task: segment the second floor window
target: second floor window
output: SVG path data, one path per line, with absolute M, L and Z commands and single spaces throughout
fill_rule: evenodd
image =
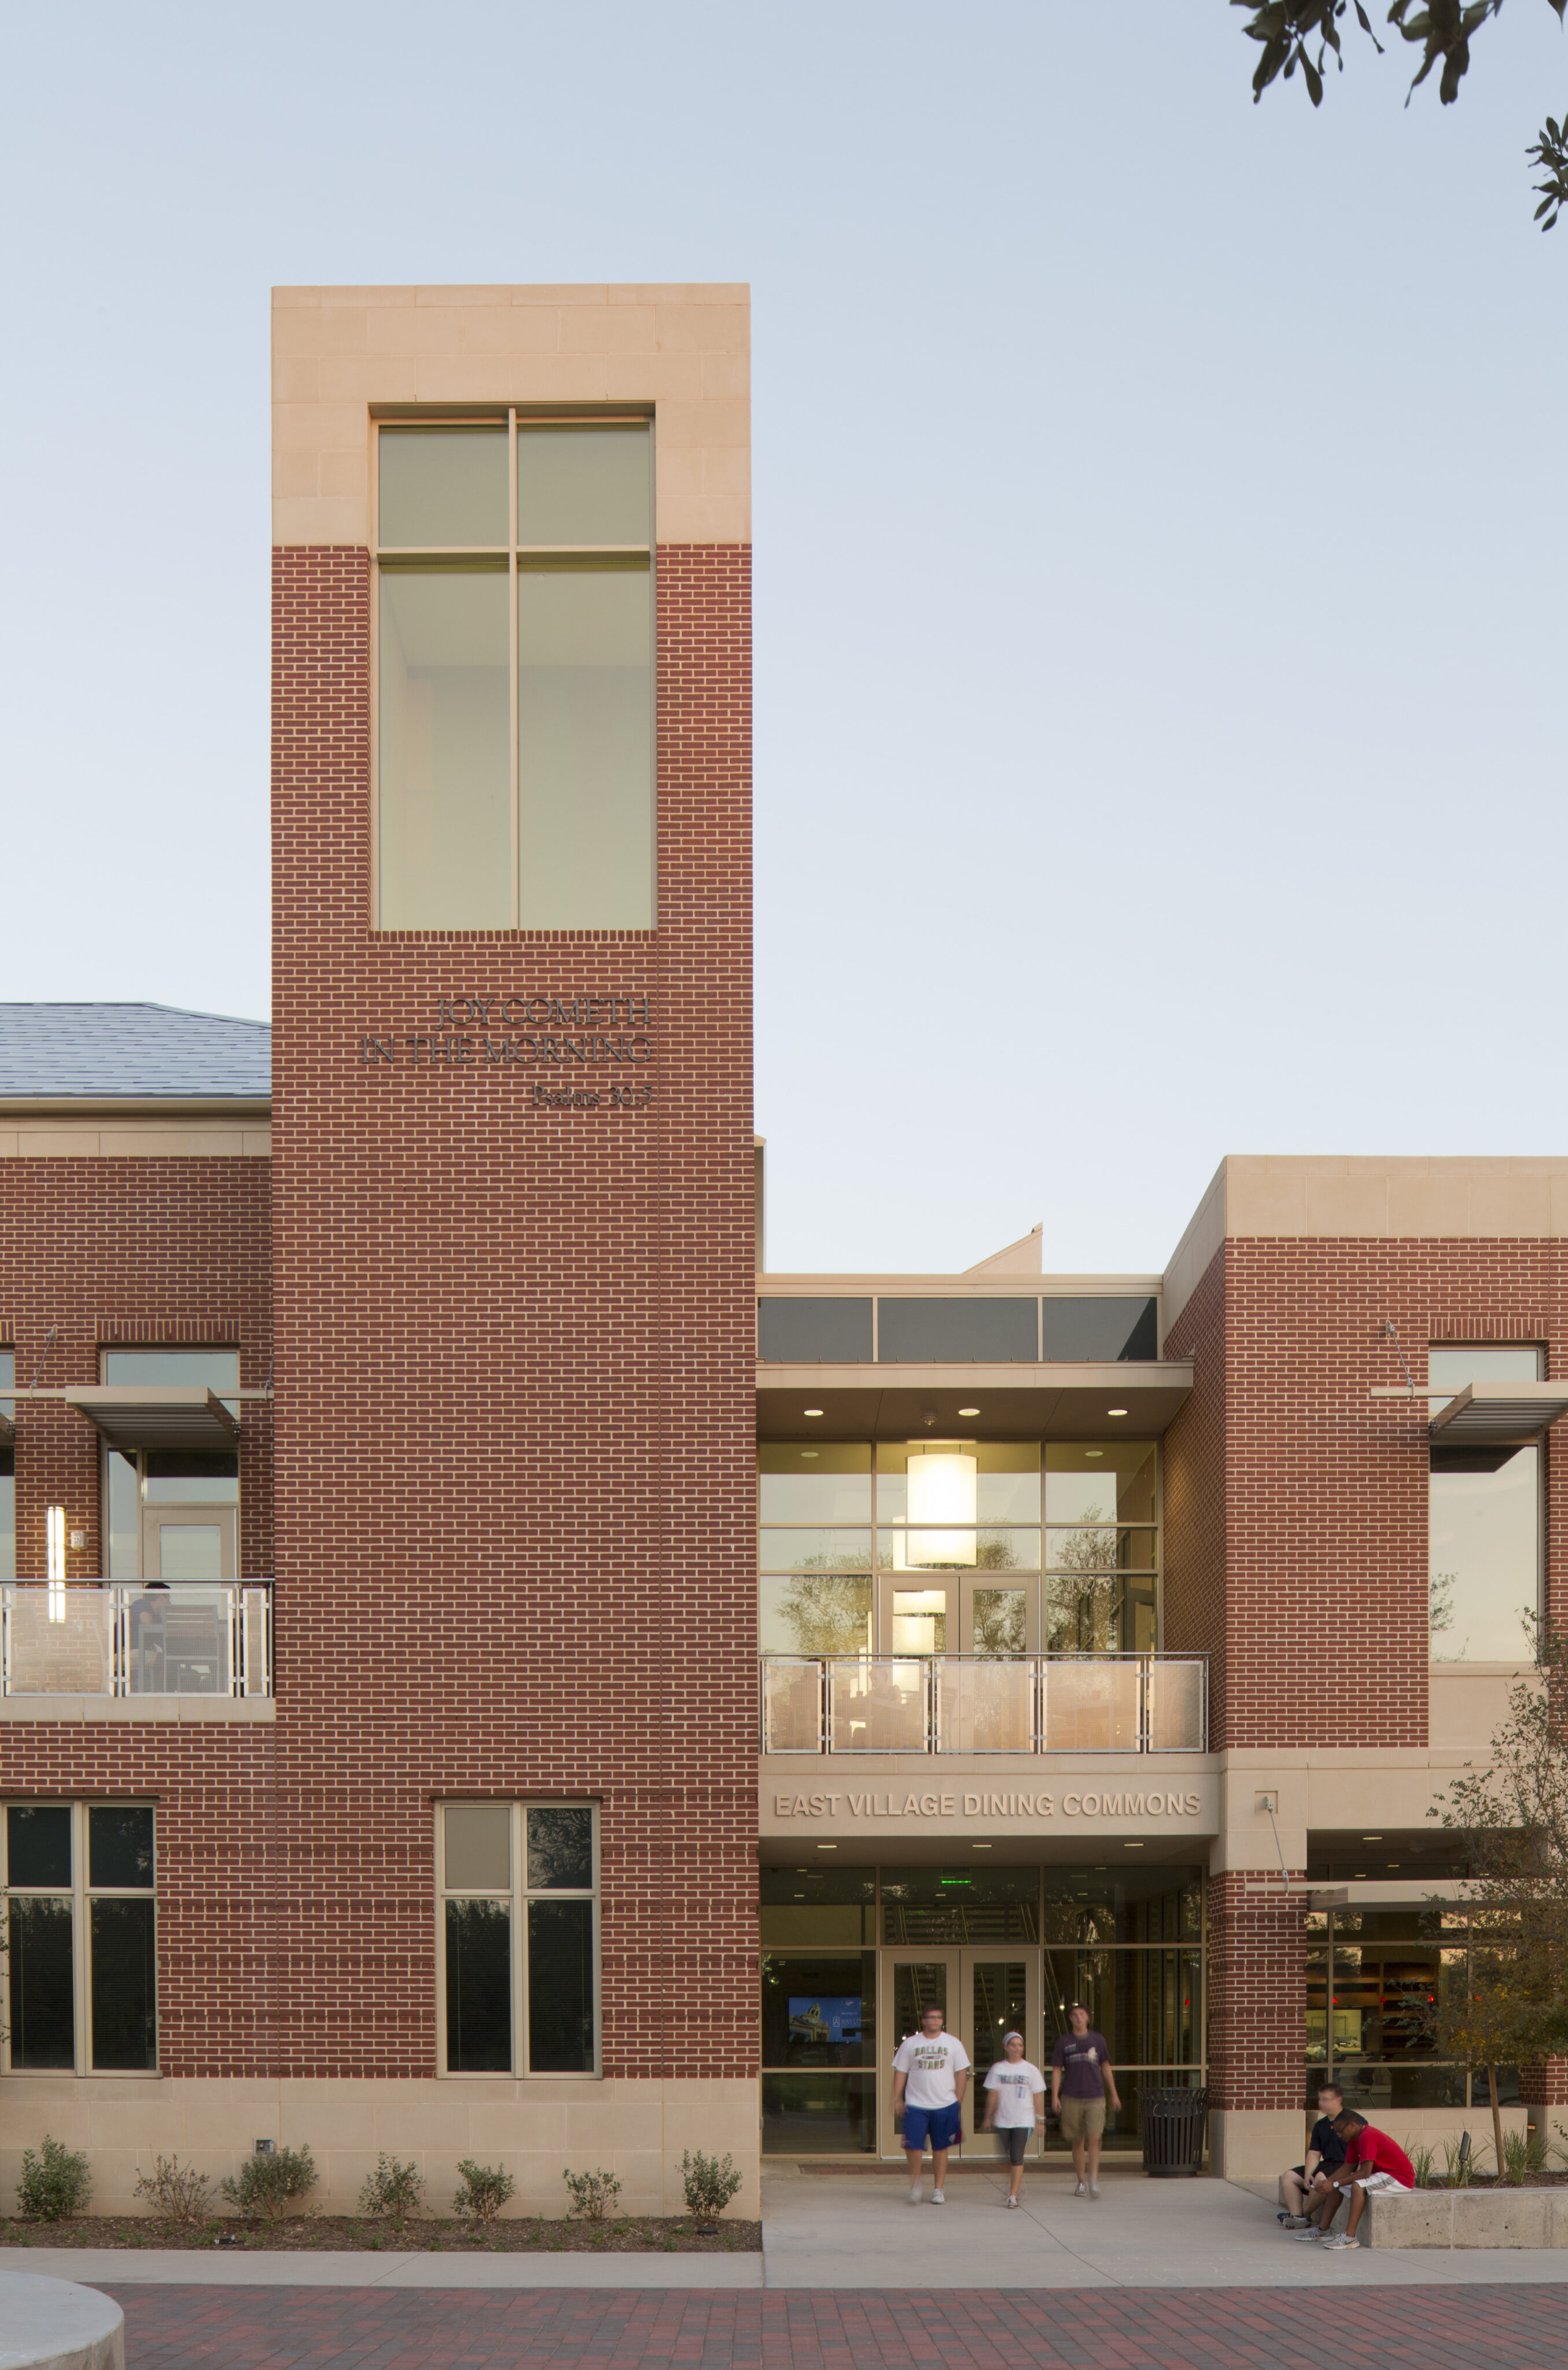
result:
M 655 923 L 651 430 L 646 421 L 519 422 L 514 412 L 504 422 L 381 427 L 377 464 L 378 701 L 378 925 L 383 928 L 646 929 Z
M 1430 1451 L 1429 1509 L 1429 1614 L 1431 1655 L 1434 1662 L 1523 1662 L 1534 1657 L 1528 1617 L 1539 1611 L 1541 1576 L 1541 1455 L 1538 1446 L 1435 1446 Z M 1429 1384 L 1460 1389 L 1467 1384 L 1535 1381 L 1540 1377 L 1541 1355 L 1536 1345 L 1445 1345 L 1429 1350 Z M 1434 1414 L 1444 1402 L 1429 1402 Z

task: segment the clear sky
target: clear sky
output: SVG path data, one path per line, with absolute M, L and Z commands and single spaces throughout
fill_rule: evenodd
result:
M 0 197 L 5 300 L 1 997 L 144 998 L 246 1015 L 268 1011 L 268 289 L 273 282 L 748 280 L 754 293 L 756 588 L 757 1125 L 768 1137 L 773 1267 L 961 1268 L 1043 1219 L 1051 1270 L 1160 1267 L 1224 1151 L 1561 1153 L 1565 765 L 1563 385 L 1568 383 L 1568 229 L 1536 231 L 1523 153 L 1543 115 L 1568 108 L 1568 47 L 1545 0 L 1520 0 L 1482 35 L 1460 104 L 1401 103 L 1411 63 L 1346 33 L 1350 65 L 1315 117 L 1296 85 L 1250 104 L 1251 48 L 1225 0 L 852 0 L 594 5 L 116 6 L 11 17 Z

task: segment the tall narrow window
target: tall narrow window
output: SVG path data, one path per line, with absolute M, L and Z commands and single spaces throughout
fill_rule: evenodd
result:
M 0 1350 L 0 1582 L 16 1579 L 15 1464 L 13 1435 L 15 1401 L 5 1395 L 7 1386 L 15 1386 L 15 1352 L 9 1350 Z
M 386 426 L 379 432 L 377 557 L 379 591 L 379 919 L 382 928 L 651 928 L 655 916 L 651 433 L 646 422 L 534 422 L 509 415 L 506 424 Z
M 437 1814 L 443 2065 L 446 2074 L 592 2074 L 597 2067 L 597 1814 L 590 1805 L 450 1804 Z
M 1429 1455 L 1429 1615 L 1431 1656 L 1435 1662 L 1521 1662 L 1533 1654 L 1528 1617 L 1539 1611 L 1541 1560 L 1540 1454 L 1537 1446 L 1434 1446 Z M 1467 1384 L 1539 1379 L 1540 1357 L 1536 1346 L 1444 1345 L 1429 1351 L 1429 1384 L 1460 1389 Z M 1431 1401 L 1432 1413 L 1444 1402 Z
M 157 2067 L 154 1812 L 147 1804 L 10 1804 L 5 1814 L 5 1889 L 8 1897 L 8 2058 L 12 2072 L 155 2072 Z

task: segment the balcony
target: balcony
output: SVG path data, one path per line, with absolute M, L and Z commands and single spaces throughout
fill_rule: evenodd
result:
M 1207 1666 L 1205 1657 L 1082 1655 L 977 1660 L 943 1657 L 765 1658 L 762 1664 L 761 1748 L 767 1754 L 1198 1754 L 1206 1751 Z
M 0 1694 L 5 1697 L 197 1697 L 222 1698 L 270 1697 L 272 1691 L 271 1582 L 265 1581 L 154 1586 L 33 1581 L 0 1586 Z

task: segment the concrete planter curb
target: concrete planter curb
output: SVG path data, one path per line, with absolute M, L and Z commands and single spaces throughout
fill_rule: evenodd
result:
M 1510 2249 L 1568 2248 L 1568 2188 L 1522 2189 L 1423 2191 L 1402 2193 L 1375 2192 L 1368 2197 L 1361 2237 L 1365 2246 L 1379 2249 Z

